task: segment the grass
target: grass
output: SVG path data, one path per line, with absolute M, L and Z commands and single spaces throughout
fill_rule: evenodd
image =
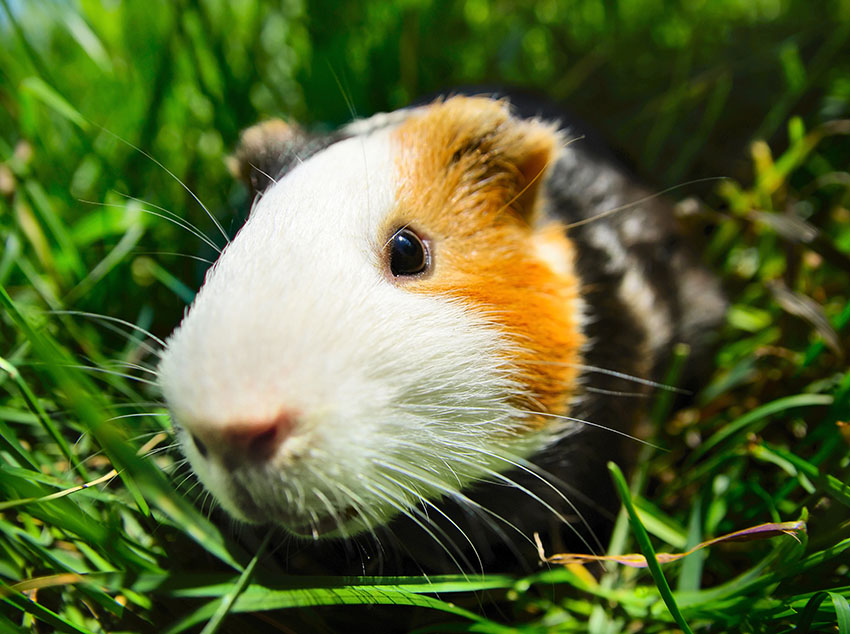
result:
M 343 623 L 366 623 L 384 613 L 365 606 L 418 606 L 423 627 L 475 632 L 783 632 L 850 631 L 850 543 L 848 323 L 850 319 L 850 54 L 850 5 L 846 2 L 721 1 L 709 3 L 631 1 L 514 4 L 504 1 L 372 3 L 226 2 L 187 0 L 152 11 L 146 3 L 0 2 L 0 519 L 0 630 L 12 632 L 219 631 L 324 631 Z M 210 520 L 208 502 L 186 477 L 145 365 L 152 361 L 145 329 L 164 337 L 178 320 L 215 251 L 166 217 L 168 209 L 221 244 L 222 239 L 195 198 L 144 153 L 150 154 L 189 187 L 232 234 L 246 195 L 227 175 L 224 159 L 241 129 L 265 115 L 284 114 L 314 125 L 335 125 L 351 115 L 398 107 L 416 95 L 457 83 L 518 81 L 547 90 L 605 133 L 658 188 L 705 176 L 729 176 L 722 184 L 686 189 L 680 209 L 696 230 L 709 227 L 705 259 L 723 280 L 732 300 L 713 377 L 687 408 L 676 412 L 663 392 L 652 405 L 650 440 L 667 451 L 645 448 L 630 484 L 634 526 L 621 516 L 609 552 L 681 552 L 711 537 L 767 522 L 805 520 L 808 534 L 720 544 L 654 571 L 610 565 L 599 579 L 576 567 L 552 567 L 522 580 L 502 575 L 401 578 L 294 577 L 282 573 L 261 542 Z

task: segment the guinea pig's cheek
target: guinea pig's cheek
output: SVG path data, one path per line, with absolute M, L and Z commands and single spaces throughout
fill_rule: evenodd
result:
M 566 415 L 575 390 L 584 337 L 582 330 L 582 306 L 578 291 L 578 281 L 573 273 L 571 245 L 562 237 L 557 238 L 553 230 L 547 228 L 531 239 L 517 231 L 515 242 L 522 247 L 509 252 L 483 240 L 473 249 L 454 244 L 443 250 L 443 266 L 432 278 L 410 286 L 410 291 L 459 303 L 473 316 L 486 321 L 499 336 L 493 338 L 493 345 L 505 360 L 504 365 L 511 383 L 511 392 L 504 397 L 517 407 L 516 425 L 504 431 L 512 435 L 519 427 L 528 430 L 552 426 L 552 415 Z

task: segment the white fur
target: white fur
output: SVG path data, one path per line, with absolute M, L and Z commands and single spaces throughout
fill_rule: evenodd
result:
M 509 466 L 494 454 L 528 454 L 546 440 L 512 432 L 522 418 L 510 403 L 518 388 L 508 377 L 511 346 L 492 323 L 450 299 L 411 293 L 411 284 L 397 284 L 389 277 L 383 245 L 390 236 L 378 232 L 396 212 L 396 177 L 390 127 L 335 144 L 294 169 L 259 200 L 248 221 L 214 267 L 179 329 L 169 339 L 159 369 L 159 382 L 176 422 L 191 434 L 243 421 L 272 420 L 283 410 L 297 412 L 297 427 L 268 463 L 243 462 L 228 470 L 213 452 L 204 459 L 183 433 L 184 448 L 199 478 L 229 512 L 238 518 L 278 522 L 299 533 L 353 534 L 415 507 L 419 494 L 432 498 L 458 491 L 469 480 Z

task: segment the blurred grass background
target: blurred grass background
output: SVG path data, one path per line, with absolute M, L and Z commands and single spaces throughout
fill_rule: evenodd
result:
M 850 3 L 846 0 L 611 0 L 338 2 L 183 0 L 177 2 L 0 0 L 0 277 L 3 311 L 0 321 L 0 630 L 92 632 L 201 628 L 234 631 L 319 631 L 333 627 L 322 608 L 251 614 L 255 610 L 337 603 L 399 603 L 448 614 L 455 631 L 673 631 L 677 628 L 647 573 L 614 569 L 600 582 L 572 570 L 552 570 L 527 580 L 450 577 L 431 585 L 419 580 L 288 579 L 266 558 L 251 566 L 251 540 L 210 523 L 198 489 L 184 483 L 175 451 L 137 460 L 135 452 L 150 440 L 165 448 L 168 426 L 152 385 L 101 371 L 128 373 L 149 382 L 150 340 L 128 326 L 56 311 L 84 311 L 121 319 L 163 338 L 176 324 L 215 251 L 184 229 L 156 215 L 172 212 L 224 243 L 194 196 L 147 155 L 163 163 L 233 234 L 241 221 L 247 194 L 229 177 L 224 160 L 242 129 L 265 117 L 283 116 L 320 129 L 405 104 L 421 95 L 462 84 L 510 84 L 536 89 L 563 103 L 603 134 L 648 182 L 660 188 L 705 176 L 730 176 L 721 186 L 685 187 L 683 213 L 710 227 L 706 261 L 721 275 L 733 301 L 714 379 L 687 410 L 673 414 L 663 396 L 653 407 L 653 441 L 671 450 L 646 456 L 632 483 L 639 511 L 658 548 L 680 550 L 705 538 L 763 522 L 809 518 L 809 540 L 777 539 L 765 544 L 720 547 L 669 569 L 679 607 L 696 632 L 850 631 L 847 507 L 848 350 L 850 221 Z M 115 465 L 122 478 L 47 501 L 44 497 L 108 474 Z M 470 592 L 488 587 L 502 609 L 487 611 Z M 375 612 L 352 606 L 346 614 L 354 622 L 368 622 Z M 638 550 L 621 525 L 613 547 Z

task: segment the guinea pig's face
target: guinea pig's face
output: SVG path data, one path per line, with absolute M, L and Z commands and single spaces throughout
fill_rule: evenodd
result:
M 381 126 L 353 125 L 350 136 L 319 151 L 283 175 L 259 199 L 245 225 L 214 266 L 182 323 L 169 339 L 158 370 L 159 381 L 179 431 L 181 444 L 199 478 L 229 513 L 247 522 L 279 524 L 299 535 L 350 535 L 377 527 L 399 513 L 420 521 L 423 505 L 446 495 L 462 502 L 464 485 L 507 469 L 563 431 L 550 415 L 565 413 L 580 360 L 580 310 L 570 244 L 560 227 L 537 222 L 539 185 L 560 144 L 555 131 L 541 124 L 511 118 L 504 104 L 486 99 L 455 98 L 401 115 Z

